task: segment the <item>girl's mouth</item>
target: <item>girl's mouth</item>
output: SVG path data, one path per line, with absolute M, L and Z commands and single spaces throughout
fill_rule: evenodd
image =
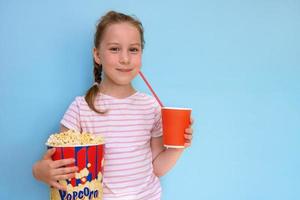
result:
M 132 71 L 132 69 L 128 69 L 118 68 L 116 70 L 120 71 L 121 72 L 128 72 Z

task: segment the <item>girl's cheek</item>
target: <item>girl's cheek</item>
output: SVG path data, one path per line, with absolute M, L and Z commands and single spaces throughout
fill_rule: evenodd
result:
M 113 63 L 118 62 L 118 57 L 115 55 L 105 55 L 104 58 L 105 62 L 109 63 Z
M 141 67 L 142 63 L 142 57 L 140 56 L 139 55 L 136 59 L 136 66 Z

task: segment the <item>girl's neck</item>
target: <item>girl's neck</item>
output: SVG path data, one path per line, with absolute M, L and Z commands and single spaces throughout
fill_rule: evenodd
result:
M 125 85 L 118 85 L 110 84 L 104 79 L 100 84 L 99 86 L 100 90 L 101 93 L 117 98 L 125 98 L 130 96 L 134 94 L 136 91 L 131 84 Z

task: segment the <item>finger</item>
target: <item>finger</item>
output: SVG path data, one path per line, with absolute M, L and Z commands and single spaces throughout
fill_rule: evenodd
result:
M 76 161 L 75 160 L 74 158 L 70 158 L 66 159 L 63 159 L 54 161 L 53 164 L 53 168 L 58 168 L 72 164 Z
M 185 133 L 189 134 L 193 134 L 193 129 L 191 128 L 186 128 L 185 131 Z
M 70 179 L 75 177 L 75 173 L 71 173 L 69 174 L 57 175 L 53 177 L 57 180 L 65 180 Z
M 184 145 L 185 149 L 186 148 L 191 146 L 191 143 L 190 142 L 186 142 Z
M 193 136 L 190 134 L 186 134 L 185 133 L 184 138 L 188 140 L 192 140 Z
M 52 155 L 55 153 L 56 149 L 55 148 L 51 148 L 47 150 L 43 157 L 43 159 L 51 159 Z
M 185 143 L 184 146 L 187 147 L 191 146 L 192 140 L 190 139 L 185 139 Z
M 62 175 L 66 174 L 73 173 L 77 172 L 78 168 L 77 166 L 72 166 L 74 167 L 66 167 L 58 168 L 54 170 L 53 175 Z
M 67 190 L 66 186 L 62 185 L 55 181 L 52 181 L 51 184 L 51 186 L 60 190 L 62 190 L 66 191 Z

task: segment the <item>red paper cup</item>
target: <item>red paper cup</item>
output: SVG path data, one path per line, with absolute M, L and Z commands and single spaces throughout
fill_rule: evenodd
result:
M 189 108 L 182 108 L 166 107 L 162 107 L 161 111 L 162 115 L 163 140 L 163 143 L 165 147 L 170 148 L 184 148 L 185 139 L 184 137 L 185 129 L 189 127 L 190 123 L 191 109 Z
M 75 177 L 71 179 L 67 180 L 60 180 L 59 183 L 67 186 L 67 191 L 59 190 L 55 188 L 51 188 L 51 200 L 60 200 L 71 199 L 69 200 L 85 199 L 102 200 L 103 192 L 102 183 L 102 179 L 104 156 L 104 144 L 99 144 L 95 145 L 74 146 L 66 147 L 55 147 L 56 151 L 52 157 L 53 160 L 57 160 L 69 158 L 75 158 L 75 163 L 66 167 L 74 166 L 78 166 L 78 170 Z M 48 148 L 54 148 L 49 146 L 48 146 Z

